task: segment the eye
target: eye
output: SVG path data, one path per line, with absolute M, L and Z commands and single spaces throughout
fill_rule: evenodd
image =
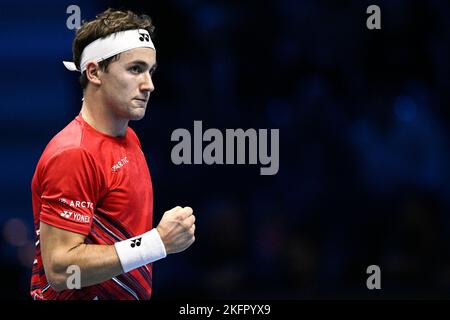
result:
M 143 71 L 142 67 L 138 65 L 135 65 L 131 67 L 130 66 L 129 71 L 131 71 L 133 73 L 137 74 L 143 72 Z

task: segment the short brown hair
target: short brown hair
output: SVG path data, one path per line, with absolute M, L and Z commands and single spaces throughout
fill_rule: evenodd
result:
M 105 37 L 113 33 L 133 29 L 146 29 L 152 38 L 153 38 L 155 28 L 150 17 L 144 14 L 139 15 L 131 11 L 123 11 L 110 8 L 96 16 L 94 20 L 88 22 L 84 21 L 82 25 L 77 31 L 72 46 L 73 56 L 73 60 L 78 69 L 80 68 L 80 63 L 81 55 L 85 47 L 97 39 Z M 119 58 L 120 54 L 119 54 L 99 62 L 99 66 L 106 72 L 109 64 Z M 80 77 L 80 83 L 83 90 L 87 87 L 89 81 L 86 76 L 86 72 L 83 72 Z

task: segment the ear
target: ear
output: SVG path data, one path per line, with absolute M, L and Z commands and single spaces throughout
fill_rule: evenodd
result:
M 101 85 L 101 83 L 100 74 L 101 70 L 97 62 L 89 62 L 86 67 L 86 76 L 89 81 L 96 85 Z

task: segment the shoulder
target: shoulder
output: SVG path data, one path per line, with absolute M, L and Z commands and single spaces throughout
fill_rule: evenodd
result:
M 50 172 L 53 174 L 60 173 L 64 175 L 69 174 L 74 174 L 77 172 L 92 172 L 96 173 L 98 170 L 98 166 L 95 157 L 85 148 L 81 146 L 68 146 L 58 149 L 51 153 L 46 154 L 41 164 L 40 168 L 42 172 Z
M 52 189 L 60 187 L 63 188 L 81 186 L 83 185 L 87 188 L 92 188 L 96 189 L 104 186 L 105 177 L 101 167 L 99 166 L 95 157 L 85 148 L 81 146 L 74 146 L 62 148 L 55 152 L 47 154 L 45 158 L 39 163 L 36 172 L 36 176 L 37 180 L 43 189 L 49 188 Z
M 127 134 L 132 141 L 138 144 L 141 149 L 142 147 L 140 141 L 135 131 L 130 127 L 128 127 L 127 130 Z
M 96 170 L 96 160 L 87 147 L 85 142 L 83 142 L 85 133 L 82 123 L 76 119 L 73 119 L 68 125 L 52 138 L 46 147 L 38 163 L 38 169 L 42 172 L 46 172 L 50 168 L 52 172 L 64 170 L 68 172 L 73 172 L 79 169 L 86 170 L 92 169 Z
M 133 138 L 138 139 L 136 132 L 132 128 L 128 126 L 127 129 L 127 134 L 131 136 Z
M 83 128 L 80 122 L 74 119 L 63 129 L 53 137 L 47 145 L 44 151 L 43 155 L 45 158 L 49 158 L 66 150 L 81 148 L 82 144 L 83 132 Z

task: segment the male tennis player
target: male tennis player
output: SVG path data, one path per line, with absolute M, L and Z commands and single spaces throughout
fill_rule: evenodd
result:
M 69 70 L 81 72 L 80 82 L 83 89 L 83 103 L 79 115 L 50 141 L 39 160 L 32 182 L 32 196 L 36 242 L 36 250 L 31 281 L 31 296 L 35 299 L 150 299 L 152 292 L 152 262 L 188 248 L 194 241 L 195 219 L 192 208 L 178 206 L 165 212 L 157 228 L 152 228 L 153 208 L 153 192 L 150 174 L 138 137 L 128 125 L 129 121 L 142 119 L 151 93 L 154 89 L 152 74 L 156 67 L 156 51 L 151 37 L 154 29 L 151 19 L 145 15 L 108 9 L 93 20 L 83 24 L 76 34 L 73 44 L 73 63 L 64 63 Z M 76 266 L 80 269 L 81 289 L 72 289 L 68 281 L 76 268 L 70 266 Z

